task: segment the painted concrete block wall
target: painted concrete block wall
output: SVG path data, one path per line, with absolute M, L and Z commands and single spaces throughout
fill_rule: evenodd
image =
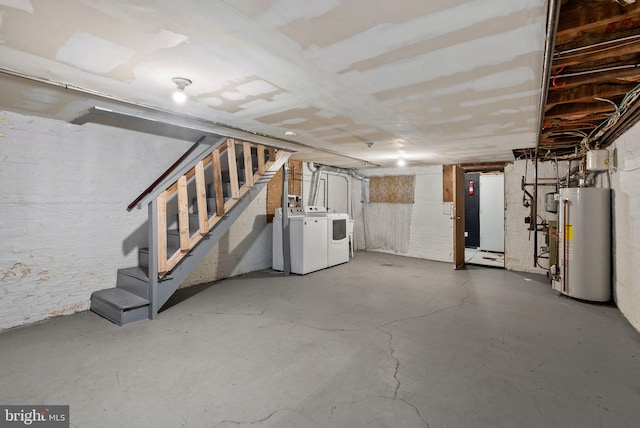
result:
M 519 160 L 505 167 L 505 268 L 509 270 L 533 273 L 546 274 L 547 270 L 533 265 L 534 243 L 534 232 L 529 232 L 528 227 L 524 218 L 530 215 L 530 209 L 522 205 L 523 193 L 521 186 L 521 178 L 526 175 L 526 182 L 534 182 L 534 162 Z M 557 220 L 557 215 L 545 212 L 544 207 L 544 194 L 556 189 L 549 187 L 539 187 L 538 208 L 538 214 L 547 220 Z M 538 173 L 539 178 L 553 177 L 557 175 L 554 163 L 550 162 L 539 162 Z M 538 233 L 538 247 L 544 246 L 544 237 L 542 233 Z M 541 266 L 548 267 L 547 259 L 540 261 Z M 532 194 L 532 187 L 526 189 Z M 561 164 L 559 172 L 563 172 Z
M 202 262 L 188 277 L 182 287 L 186 287 L 213 281 L 271 267 L 272 263 L 272 225 L 267 223 L 267 188 L 265 187 L 240 216 L 229 230 L 209 253 Z
M 450 203 L 443 202 L 442 190 L 443 186 L 442 166 L 427 166 L 429 167 L 370 169 L 360 171 L 367 176 L 402 175 L 416 175 L 415 196 L 411 216 L 411 221 L 408 248 L 407 252 L 401 254 L 406 256 L 446 262 L 452 262 L 453 240 L 453 224 L 451 216 Z M 386 227 L 383 220 L 377 227 L 382 228 Z M 357 243 L 360 237 L 357 233 Z
M 53 316 L 67 314 L 88 309 L 92 291 L 116 286 L 116 269 L 137 265 L 137 248 L 146 246 L 147 232 L 147 209 L 126 211 L 126 206 L 185 151 L 192 143 L 96 125 L 77 126 L 58 121 L 26 116 L 0 111 L 0 237 L 3 249 L 0 253 L 0 330 Z M 212 280 L 218 277 L 270 266 L 270 235 L 262 223 L 266 196 L 262 195 L 251 205 L 250 212 L 239 221 L 245 234 L 257 239 L 251 247 L 237 228 L 221 243 L 214 257 L 217 262 L 199 270 L 202 279 Z M 198 283 L 196 274 L 189 283 Z M 209 268 L 214 274 L 201 274 Z M 239 248 L 247 251 L 239 255 Z
M 620 310 L 635 328 L 640 331 L 640 265 L 638 261 L 640 254 L 640 191 L 638 184 L 640 177 L 640 123 L 636 125 L 624 134 L 610 147 L 611 158 L 614 168 L 610 168 L 611 186 L 613 190 L 612 202 L 613 234 L 613 284 L 614 298 Z

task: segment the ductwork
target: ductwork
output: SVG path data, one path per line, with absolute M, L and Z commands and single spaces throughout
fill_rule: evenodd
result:
M 312 173 L 312 175 L 308 205 L 316 205 L 321 173 L 331 173 L 350 176 L 362 182 L 362 202 L 368 202 L 369 198 L 369 178 L 352 169 L 339 168 L 335 167 L 317 164 L 313 164 L 313 169 L 311 164 L 307 162 L 307 166 Z

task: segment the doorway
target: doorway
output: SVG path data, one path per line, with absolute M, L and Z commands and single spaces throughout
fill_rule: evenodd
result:
M 465 178 L 465 263 L 504 268 L 504 173 L 487 173 L 467 172 Z

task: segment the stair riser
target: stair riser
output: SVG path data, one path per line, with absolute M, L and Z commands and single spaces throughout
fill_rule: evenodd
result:
M 137 321 L 149 318 L 149 305 L 144 306 L 129 310 L 122 310 L 111 306 L 97 299 L 91 298 L 91 310 L 99 315 L 120 326 Z
M 148 294 L 149 282 L 138 279 L 118 272 L 117 279 L 116 287 L 121 288 L 134 294 L 146 299 L 148 298 Z
M 138 252 L 138 265 L 142 268 L 144 268 L 147 272 L 148 274 L 149 264 L 149 255 L 148 251 L 144 251 L 140 250 Z

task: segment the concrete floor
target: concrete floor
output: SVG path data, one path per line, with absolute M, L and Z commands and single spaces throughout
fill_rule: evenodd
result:
M 485 251 L 475 248 L 465 248 L 465 263 L 469 264 L 502 268 L 504 268 L 504 253 L 500 253 Z
M 350 263 L 313 274 L 285 278 L 267 270 L 182 292 L 185 300 L 161 313 L 157 320 L 117 327 L 89 311 L 0 333 L 0 404 L 70 404 L 72 427 L 422 427 L 636 427 L 640 418 L 640 336 L 612 306 L 585 303 L 554 295 L 544 278 L 477 266 L 454 272 L 448 264 L 375 253 L 358 253 Z

